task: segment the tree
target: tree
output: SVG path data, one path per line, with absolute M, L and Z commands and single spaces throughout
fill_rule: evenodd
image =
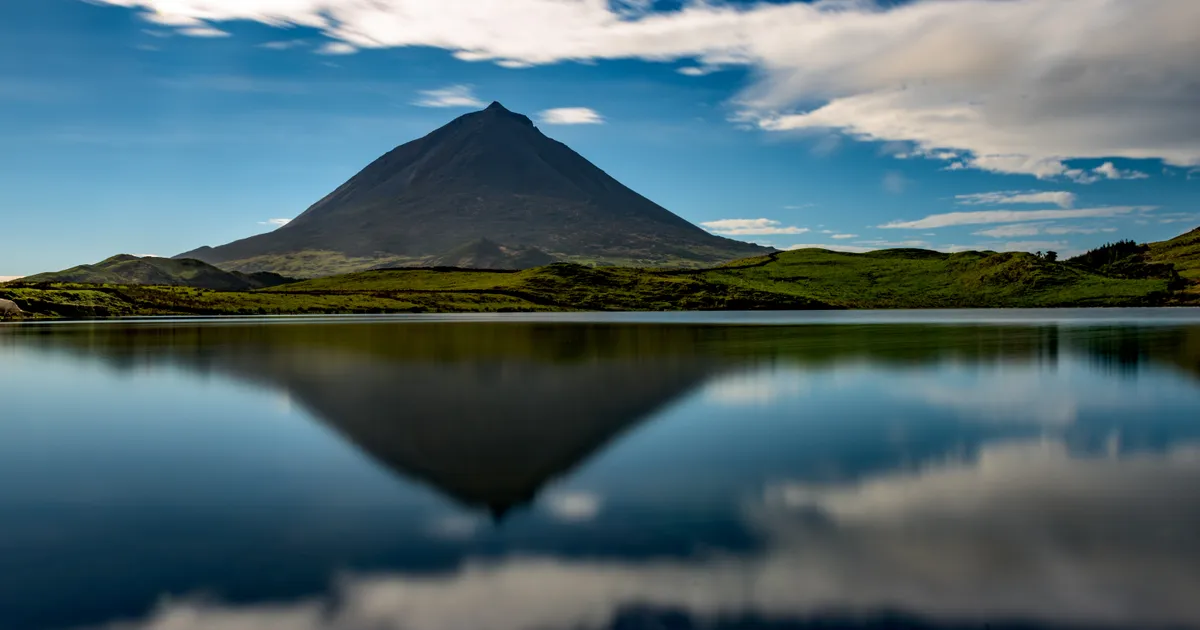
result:
M 1045 254 L 1045 260 L 1049 262 L 1056 262 L 1058 257 L 1057 252 L 1053 251 L 1047 251 Z

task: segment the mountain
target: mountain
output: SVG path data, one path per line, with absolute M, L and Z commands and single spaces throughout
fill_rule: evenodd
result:
M 121 254 L 92 265 L 83 265 L 57 272 L 44 273 L 19 279 L 22 285 L 45 283 L 151 285 L 183 286 L 226 291 L 243 291 L 278 286 L 292 280 L 269 272 L 251 273 L 229 272 L 195 259 L 172 259 L 153 257 L 143 257 Z
M 290 223 L 274 231 L 214 248 L 205 247 L 179 255 L 242 271 L 267 270 L 294 276 L 328 275 L 388 266 L 430 266 L 462 249 L 482 245 L 499 248 L 505 255 L 465 256 L 470 261 L 491 268 L 523 268 L 555 260 L 647 266 L 703 266 L 768 252 L 767 248 L 715 236 L 690 223 L 621 184 L 567 146 L 542 134 L 529 118 L 494 103 L 487 109 L 462 116 L 424 137 L 401 146 L 384 155 Z

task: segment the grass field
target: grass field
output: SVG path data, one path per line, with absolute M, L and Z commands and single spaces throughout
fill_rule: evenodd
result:
M 1070 263 L 1051 262 L 1027 253 L 968 252 L 952 254 L 906 249 L 854 254 L 808 249 L 748 259 L 705 270 L 664 270 L 558 264 L 521 271 L 483 271 L 452 269 L 399 269 L 368 271 L 303 281 L 260 290 L 238 292 L 164 286 L 37 284 L 11 283 L 0 288 L 0 297 L 15 301 L 33 317 L 79 318 L 163 315 L 244 315 L 423 312 L 636 311 L 708 310 L 1146 306 L 1187 303 L 1200 294 L 1171 291 L 1166 280 L 1111 278 Z

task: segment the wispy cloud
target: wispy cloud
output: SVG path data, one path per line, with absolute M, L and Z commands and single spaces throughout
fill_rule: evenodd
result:
M 847 239 L 851 239 L 856 238 L 860 235 L 854 234 L 831 234 L 830 238 L 842 240 Z
M 330 42 L 321 46 L 316 50 L 317 54 L 335 56 L 349 55 L 357 53 L 359 49 L 357 46 L 343 42 Z
M 549 109 L 539 112 L 537 116 L 540 123 L 551 125 L 579 125 L 602 124 L 606 121 L 597 111 L 584 107 L 566 107 Z
M 763 218 L 758 219 L 725 219 L 701 223 L 701 225 L 713 233 L 732 236 L 737 235 L 801 234 L 809 232 L 809 228 L 802 228 L 791 226 L 783 226 L 781 222 Z
M 677 72 L 682 75 L 695 77 L 704 76 L 717 72 L 720 69 L 712 66 L 688 66 L 677 69 Z
M 438 89 L 419 91 L 420 98 L 412 104 L 423 107 L 444 108 L 476 108 L 486 105 L 480 99 L 476 97 L 471 86 L 465 85 L 453 85 Z
M 278 227 L 281 227 L 291 222 L 291 219 L 283 218 L 274 218 L 259 222 L 259 225 Z
M 231 33 L 209 26 L 195 26 L 182 28 L 177 31 L 180 34 L 191 37 L 210 38 L 221 38 L 230 37 Z
M 259 45 L 258 47 L 264 49 L 282 51 L 306 46 L 309 44 L 304 40 L 295 39 L 297 40 L 284 40 L 268 42 Z
M 1114 227 L 1091 228 L 1076 226 L 1049 226 L 1043 229 L 1044 233 L 1050 235 L 1058 235 L 1077 234 L 1088 235 L 1102 233 L 1113 233 L 1119 230 Z
M 878 251 L 879 247 L 849 245 L 842 244 L 822 243 L 808 243 L 804 244 L 794 244 L 784 249 L 791 251 L 803 249 L 821 249 L 845 253 L 865 253 L 873 251 Z
M 1076 200 L 1076 194 L 1064 191 L 1031 191 L 1027 192 L 1015 191 L 1002 191 L 959 195 L 955 196 L 957 203 L 961 205 L 991 205 L 1014 204 L 1053 204 L 1063 208 L 1069 208 L 1073 206 Z
M 1092 218 L 1114 217 L 1152 211 L 1156 206 L 1114 206 L 1096 208 L 1078 209 L 1018 211 L 1006 210 L 967 212 L 959 212 L 931 215 L 917 221 L 896 221 L 878 226 L 887 229 L 931 229 L 952 226 L 1024 222 L 1034 221 L 1065 220 Z
M 1048 223 L 1024 223 L 1000 226 L 995 228 L 973 232 L 974 235 L 995 238 L 1006 238 L 1032 236 L 1040 234 L 1055 235 L 1080 234 L 1085 235 L 1116 232 L 1118 228 L 1110 227 L 1092 227 L 1055 225 Z

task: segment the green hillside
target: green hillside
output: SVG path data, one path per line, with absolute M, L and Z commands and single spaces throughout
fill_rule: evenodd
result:
M 1150 244 L 1147 258 L 1152 262 L 1173 265 L 1177 271 L 1188 283 L 1184 291 L 1200 300 L 1200 227 L 1171 240 Z
M 254 289 L 226 290 L 182 285 L 221 281 L 210 266 L 194 261 L 165 261 L 179 267 L 159 268 L 160 259 L 115 258 L 85 269 L 32 277 L 0 287 L 0 298 L 11 299 L 35 317 L 91 317 L 145 315 L 223 315 L 430 312 L 746 310 L 1162 306 L 1198 302 L 1197 231 L 1177 239 L 1147 246 L 1129 242 L 1110 244 L 1063 263 L 1024 253 L 969 252 L 950 254 L 904 248 L 857 254 L 811 249 L 771 254 L 703 270 L 592 267 L 564 262 L 522 271 L 493 271 L 450 268 L 373 270 Z M 167 279 L 152 287 L 129 282 L 130 277 L 144 283 L 157 277 L 141 263 L 146 261 Z M 226 274 L 238 281 L 247 276 Z
M 44 273 L 20 279 L 23 284 L 53 283 L 182 286 L 229 291 L 245 291 L 279 285 L 291 280 L 273 273 L 246 274 L 226 271 L 204 262 L 192 259 L 172 259 L 153 257 L 143 257 L 121 254 L 92 265 L 83 265 L 57 272 Z

